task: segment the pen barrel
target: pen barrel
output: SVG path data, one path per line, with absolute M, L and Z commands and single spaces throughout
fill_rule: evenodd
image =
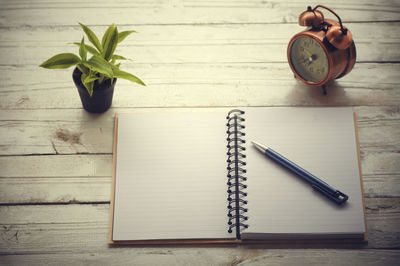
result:
M 299 166 L 293 162 L 289 160 L 272 149 L 268 148 L 265 152 L 265 155 L 271 159 L 284 167 L 301 178 L 307 182 L 309 182 L 313 187 L 316 186 L 322 189 L 317 191 L 323 192 L 320 190 L 322 190 L 327 193 L 334 195 L 336 195 L 338 191 L 330 186 L 329 185 L 312 174 Z

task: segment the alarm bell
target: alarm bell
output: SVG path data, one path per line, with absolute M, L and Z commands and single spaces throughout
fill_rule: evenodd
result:
M 344 27 L 341 28 L 339 25 L 333 25 L 327 30 L 326 37 L 328 41 L 328 42 L 338 49 L 346 49 L 349 47 L 353 40 L 351 32 L 348 29 Z
M 308 6 L 306 11 L 302 12 L 299 17 L 299 24 L 309 28 L 294 35 L 289 42 L 287 50 L 288 62 L 296 78 L 305 83 L 311 86 L 322 87 L 324 94 L 326 94 L 325 84 L 331 80 L 337 79 L 342 77 L 351 71 L 356 61 L 356 49 L 351 32 L 347 28 L 343 26 L 341 19 L 334 11 L 322 5 L 318 5 L 315 7 Z M 337 17 L 337 20 L 328 19 L 324 17 L 323 13 L 317 10 L 319 8 L 323 8 L 329 11 Z
M 353 40 L 351 32 L 343 26 L 340 18 L 334 11 L 329 8 L 322 5 L 318 5 L 314 8 L 311 8 L 311 6 L 308 6 L 306 11 L 302 12 L 299 17 L 299 26 L 310 26 L 315 29 L 322 29 L 326 31 L 326 37 L 328 42 L 332 45 L 338 49 L 347 49 L 351 44 Z M 333 24 L 325 20 L 323 13 L 317 10 L 317 8 L 322 8 L 326 9 L 332 13 L 338 18 L 339 22 L 338 24 L 333 20 Z
M 323 13 L 317 10 L 314 10 L 310 7 L 312 6 L 308 6 L 307 10 L 301 13 L 299 17 L 299 25 L 302 26 L 308 26 L 317 27 L 323 23 L 324 22 L 324 18 Z

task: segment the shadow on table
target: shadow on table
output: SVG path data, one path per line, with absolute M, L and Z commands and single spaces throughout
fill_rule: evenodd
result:
M 350 106 L 355 104 L 346 94 L 345 87 L 341 86 L 337 81 L 333 80 L 326 84 L 326 94 L 324 94 L 322 87 L 314 87 L 304 84 L 299 81 L 296 82 L 296 84 L 287 96 L 287 99 L 291 102 L 296 103 L 296 105 L 305 106 Z

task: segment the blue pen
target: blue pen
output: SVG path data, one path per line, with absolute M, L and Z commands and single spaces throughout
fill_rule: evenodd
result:
M 281 165 L 307 182 L 312 186 L 312 188 L 316 190 L 333 201 L 337 204 L 342 204 L 346 202 L 349 198 L 347 195 L 332 187 L 304 169 L 294 163 L 278 153 L 270 148 L 268 148 L 264 145 L 253 141 L 251 141 L 254 146 L 265 155 L 269 158 Z

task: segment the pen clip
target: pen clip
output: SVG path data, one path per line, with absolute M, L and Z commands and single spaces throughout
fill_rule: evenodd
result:
M 349 197 L 345 194 L 341 192 L 338 190 L 336 190 L 333 194 L 326 190 L 322 187 L 317 185 L 318 184 L 313 184 L 312 187 L 316 190 L 323 194 L 331 200 L 335 202 L 336 204 L 340 205 L 344 203 L 348 200 Z

